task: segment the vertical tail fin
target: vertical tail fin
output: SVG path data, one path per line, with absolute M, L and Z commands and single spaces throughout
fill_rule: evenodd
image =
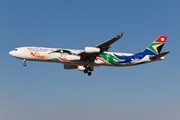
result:
M 150 45 L 143 51 L 144 54 L 149 55 L 156 55 L 160 54 L 161 50 L 163 46 L 166 41 L 167 37 L 165 36 L 161 36 L 159 37 Z

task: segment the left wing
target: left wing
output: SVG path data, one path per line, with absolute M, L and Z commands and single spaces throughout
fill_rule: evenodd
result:
M 95 46 L 95 47 L 100 48 L 103 52 L 108 50 L 109 49 L 111 44 L 112 44 L 118 40 L 122 37 L 124 33 L 120 33 L 119 35 L 105 42 Z
M 82 52 L 76 55 L 80 55 L 81 56 L 81 60 L 83 60 L 87 59 L 91 61 L 94 61 L 96 58 L 98 56 L 103 53 L 103 52 L 108 50 L 109 49 L 111 44 L 112 44 L 118 40 L 123 36 L 123 33 L 120 33 L 119 35 L 105 42 L 98 45 L 89 47 L 85 47 L 85 50 Z

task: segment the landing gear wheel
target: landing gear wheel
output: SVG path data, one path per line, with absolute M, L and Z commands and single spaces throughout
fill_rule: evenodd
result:
M 23 65 L 26 66 L 28 64 L 24 63 Z
M 90 66 L 89 71 L 93 71 L 94 69 L 95 68 L 91 67 Z
M 84 73 L 88 73 L 88 71 L 86 70 L 84 70 Z
M 87 70 L 91 71 L 95 70 L 94 69 L 92 66 L 88 65 L 86 67 Z
M 92 75 L 91 71 L 95 70 L 94 69 L 90 64 L 86 64 L 88 65 L 84 66 L 85 68 L 84 73 L 87 73 L 90 77 Z
M 26 63 L 26 59 L 23 59 L 23 63 L 24 61 L 23 65 L 26 66 L 27 64 Z
M 88 72 L 88 74 L 90 77 L 92 73 L 90 72 Z

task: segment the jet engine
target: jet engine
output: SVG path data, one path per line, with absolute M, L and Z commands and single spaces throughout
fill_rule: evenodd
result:
M 96 53 L 100 52 L 100 48 L 92 47 L 85 47 L 85 52 L 88 53 Z
M 67 61 L 71 61 L 80 60 L 82 58 L 80 56 L 74 55 L 67 55 L 66 58 Z
M 78 70 L 80 71 L 84 71 L 86 68 L 83 66 L 78 66 Z
M 64 69 L 77 69 L 77 66 L 73 65 L 64 64 Z

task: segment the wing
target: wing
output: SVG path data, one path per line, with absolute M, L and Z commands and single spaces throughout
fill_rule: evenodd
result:
M 81 56 L 81 60 L 83 60 L 87 59 L 91 61 L 94 61 L 96 58 L 98 56 L 103 53 L 103 52 L 108 50 L 109 49 L 111 44 L 112 44 L 118 40 L 123 36 L 123 33 L 120 33 L 119 35 L 107 41 L 95 46 L 89 47 L 85 47 L 85 50 L 77 55 L 80 55 Z
M 118 40 L 123 36 L 123 33 L 120 33 L 119 35 L 105 42 L 95 46 L 95 47 L 100 48 L 101 48 L 101 52 L 102 50 L 103 52 L 108 50 L 109 49 L 111 44 L 112 44 Z

